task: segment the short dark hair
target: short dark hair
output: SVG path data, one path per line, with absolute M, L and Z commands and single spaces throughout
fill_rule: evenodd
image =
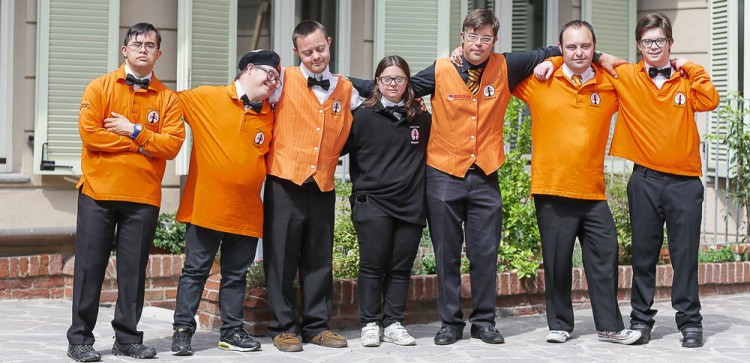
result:
M 475 9 L 466 15 L 462 27 L 462 31 L 465 32 L 469 29 L 477 29 L 482 27 L 489 26 L 492 28 L 493 33 L 494 37 L 498 35 L 499 27 L 500 26 L 499 21 L 494 15 L 493 12 L 487 9 Z
M 123 45 L 128 46 L 129 40 L 140 35 L 146 34 L 150 32 L 154 32 L 156 36 L 157 44 L 157 48 L 160 48 L 161 36 L 159 30 L 153 25 L 149 23 L 138 23 L 129 27 L 129 28 L 124 37 L 123 41 Z
M 635 32 L 636 41 L 641 41 L 643 33 L 650 29 L 657 28 L 661 29 L 668 40 L 672 40 L 672 27 L 670 19 L 666 15 L 662 13 L 651 13 L 642 17 L 639 21 L 636 27 Z
M 328 34 L 326 28 L 320 23 L 316 21 L 312 20 L 304 20 L 295 26 L 292 36 L 293 40 L 294 47 L 297 48 L 297 38 L 307 36 L 313 33 L 317 30 L 321 31 L 326 39 L 328 38 Z
M 569 28 L 575 28 L 577 29 L 583 27 L 587 28 L 590 31 L 594 45 L 596 45 L 596 38 L 594 30 L 591 24 L 585 21 L 581 20 L 574 20 L 565 24 L 562 28 L 559 35 L 559 42 L 561 46 L 563 43 L 563 33 Z
M 402 57 L 395 55 L 391 55 L 383 58 L 379 63 L 375 71 L 376 86 L 368 98 L 363 103 L 364 106 L 371 107 L 378 103 L 381 99 L 382 95 L 377 84 L 377 80 L 384 70 L 391 66 L 395 66 L 403 71 L 407 78 L 407 83 L 402 99 L 404 102 L 404 107 L 406 110 L 405 118 L 410 122 L 416 115 L 420 107 L 417 102 L 410 80 L 410 68 L 407 62 Z

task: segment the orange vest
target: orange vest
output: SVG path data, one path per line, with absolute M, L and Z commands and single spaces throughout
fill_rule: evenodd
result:
M 595 70 L 595 77 L 584 84 L 580 89 L 571 83 L 559 67 L 548 81 L 537 81 L 532 74 L 514 89 L 513 94 L 528 104 L 531 110 L 532 124 L 531 194 L 552 195 L 578 199 L 597 200 L 606 200 L 603 166 L 611 119 L 618 106 L 617 94 L 601 68 L 592 65 Z
M 263 223 L 263 209 L 260 193 L 266 174 L 264 155 L 268 152 L 275 115 L 266 101 L 261 112 L 245 110 L 242 103 L 237 97 L 236 88 L 234 82 L 226 86 L 204 86 L 178 93 L 183 106 L 186 122 L 191 126 L 193 145 L 190 160 L 190 167 L 177 215 L 177 221 L 193 224 L 218 231 L 255 237 L 262 237 Z
M 277 177 L 289 180 L 300 186 L 310 177 L 314 179 L 321 191 L 330 191 L 334 189 L 334 176 L 340 153 L 348 137 L 352 123 L 351 105 L 352 83 L 337 74 L 338 84 L 325 103 L 321 104 L 311 89 L 307 87 L 307 81 L 298 67 L 286 67 L 284 71 L 284 87 L 279 100 L 275 107 L 276 121 L 273 132 L 273 141 L 269 152 L 266 157 L 268 173 Z
M 503 147 L 503 123 L 505 111 L 510 98 L 507 80 L 507 65 L 503 54 L 492 53 L 482 75 L 480 91 L 473 96 L 453 64 L 447 58 L 437 60 L 435 66 L 435 91 L 431 99 L 433 115 L 433 122 L 427 150 L 427 164 L 446 173 L 458 177 L 463 177 L 472 164 L 479 166 L 485 173 L 490 174 L 499 168 L 505 159 Z
M 82 176 L 76 186 L 84 194 L 96 200 L 125 201 L 160 206 L 162 180 L 167 160 L 175 158 L 185 138 L 185 131 L 178 96 L 153 76 L 147 90 L 143 88 L 136 91 L 125 83 L 124 63 L 118 70 L 99 77 L 89 83 L 82 97 L 79 114 L 79 131 L 83 145 L 81 157 Z M 135 140 L 115 134 L 104 128 L 104 119 L 111 117 L 112 111 L 125 116 L 134 124 L 140 124 L 144 127 Z
M 656 170 L 673 174 L 689 176 L 700 176 L 702 172 L 700 152 L 700 136 L 693 113 L 714 110 L 719 104 L 719 95 L 704 68 L 688 61 L 682 68 L 688 73 L 688 78 L 682 77 L 675 71 L 659 90 L 648 75 L 643 62 L 635 64 L 627 64 L 616 68 L 618 79 L 611 79 L 621 101 L 610 154 L 628 159 L 640 165 Z

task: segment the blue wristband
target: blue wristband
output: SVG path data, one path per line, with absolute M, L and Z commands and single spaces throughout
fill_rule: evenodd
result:
M 136 124 L 135 123 L 134 128 L 132 135 L 129 137 L 134 140 L 135 140 L 141 131 L 142 129 L 142 125 L 140 124 Z

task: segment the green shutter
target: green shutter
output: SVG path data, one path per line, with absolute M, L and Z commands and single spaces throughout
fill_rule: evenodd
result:
M 526 51 L 532 49 L 533 37 L 533 6 L 529 4 L 528 0 L 512 0 L 512 26 L 511 47 L 512 51 Z
M 582 19 L 590 22 L 595 30 L 597 41 L 597 49 L 629 61 L 634 63 L 636 54 L 634 29 L 637 21 L 635 12 L 636 6 L 635 0 L 587 0 L 582 5 Z
M 737 34 L 738 20 L 738 10 L 736 2 L 724 0 L 710 0 L 709 4 L 710 24 L 710 68 L 709 72 L 723 102 L 727 94 L 737 90 L 739 77 L 737 68 L 738 56 L 738 50 L 737 37 L 729 34 Z M 728 177 L 728 152 L 725 144 L 708 141 L 706 151 L 706 161 L 707 175 L 711 176 Z M 718 111 L 710 113 L 708 123 L 708 133 L 719 134 L 727 134 L 726 126 L 718 117 Z
M 38 6 L 36 91 L 37 95 L 34 162 L 35 174 L 80 174 L 80 157 L 82 145 L 78 131 L 78 115 L 80 100 L 86 86 L 93 79 L 116 69 L 119 52 L 118 48 L 119 0 L 40 0 Z M 58 167 L 53 170 L 45 171 L 39 170 L 42 157 L 42 147 L 46 142 L 47 146 L 43 159 L 55 161 Z

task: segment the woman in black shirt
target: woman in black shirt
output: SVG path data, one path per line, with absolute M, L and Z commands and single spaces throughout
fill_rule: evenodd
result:
M 426 218 L 425 193 L 425 157 L 431 119 L 430 114 L 420 110 L 409 81 L 410 73 L 408 65 L 402 57 L 388 55 L 378 64 L 375 74 L 376 86 L 368 99 L 354 113 L 353 126 L 344 151 L 350 154 L 350 174 L 354 185 L 351 198 L 353 223 L 358 235 L 360 254 L 358 285 L 360 319 L 363 325 L 361 342 L 363 346 L 379 346 L 381 340 L 401 345 L 415 345 L 415 340 L 402 325 L 411 270 L 419 245 Z

